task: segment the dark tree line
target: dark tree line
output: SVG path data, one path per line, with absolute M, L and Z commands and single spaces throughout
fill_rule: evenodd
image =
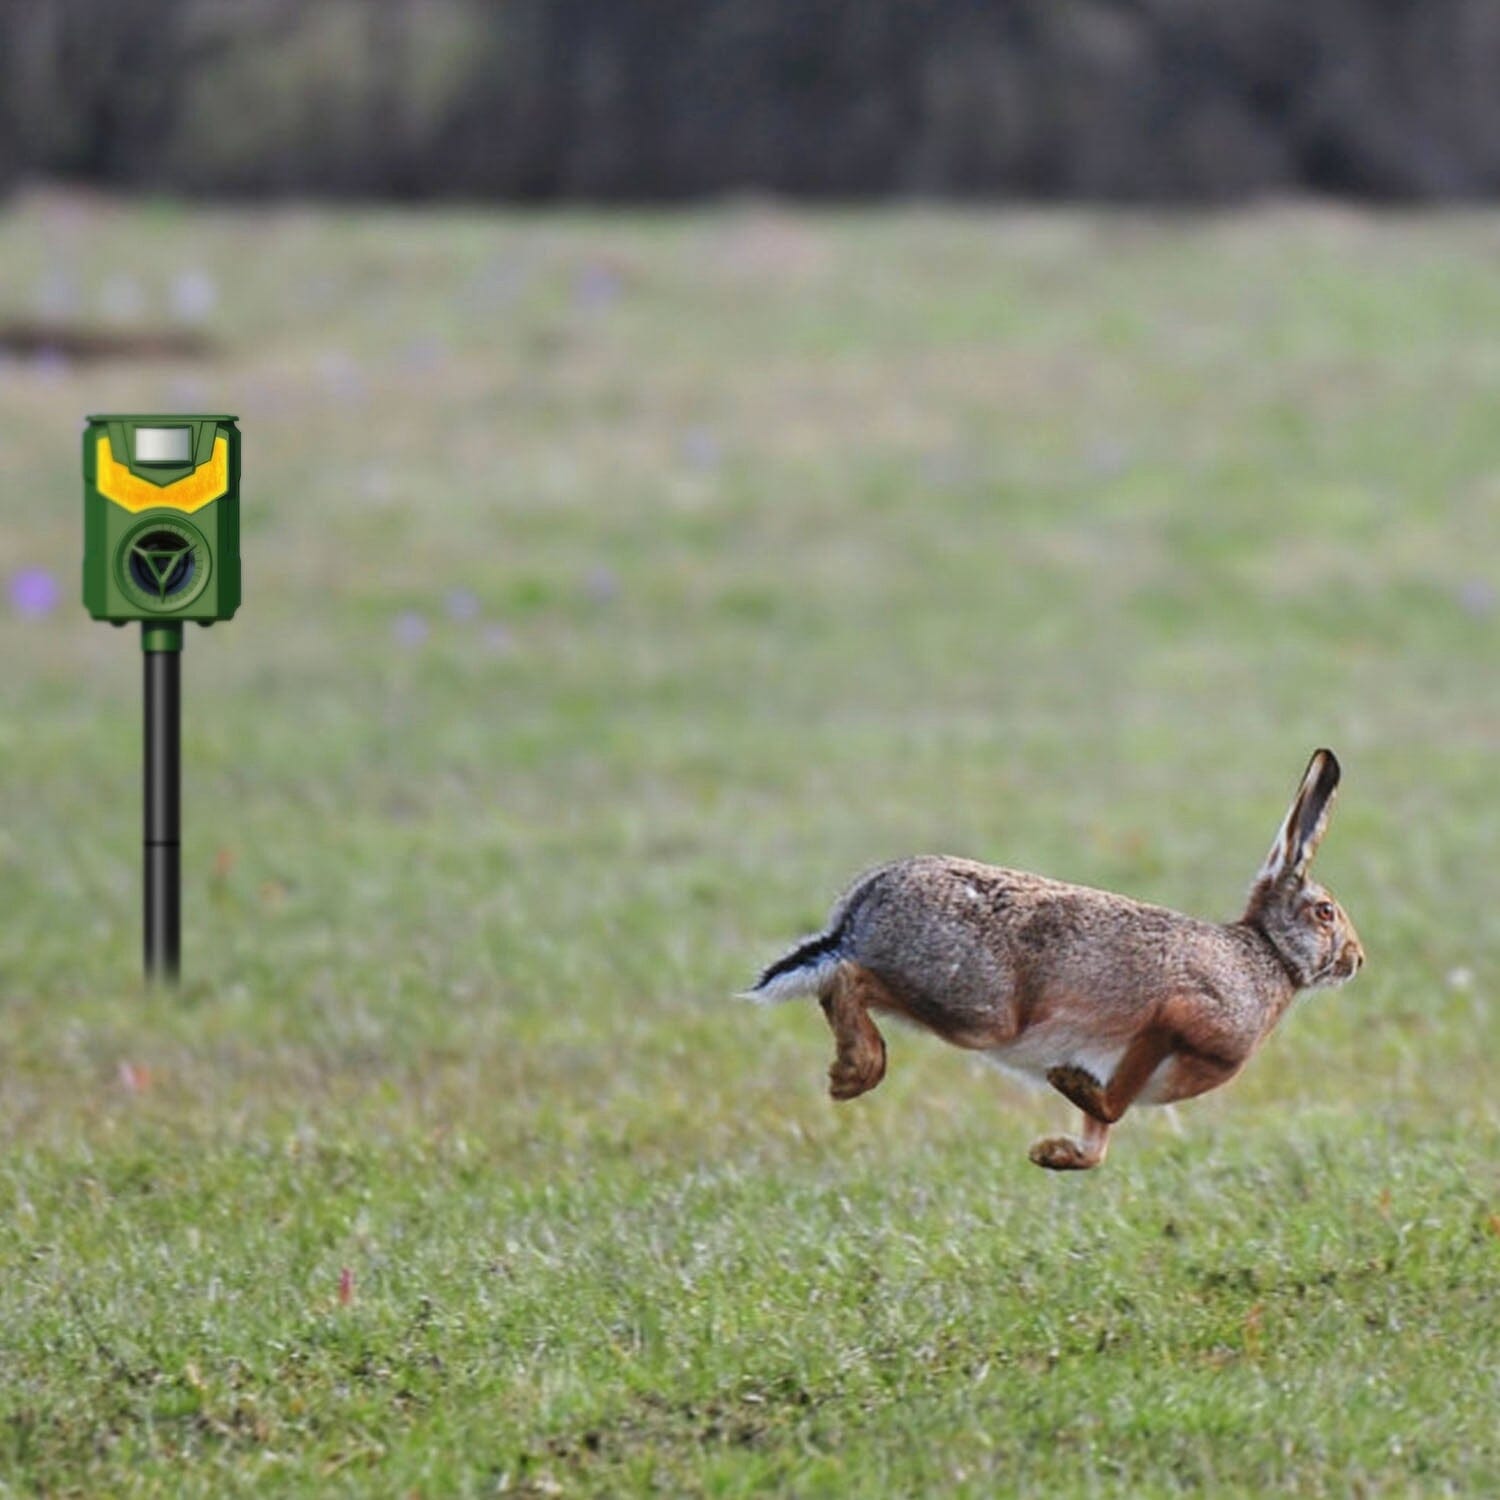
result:
M 137 189 L 190 193 L 655 200 L 746 190 L 838 197 L 896 194 L 1171 201 L 1306 190 L 1387 199 L 1480 197 L 1500 190 L 1500 3 L 1492 0 L 41 0 L 0 0 L 0 183 L 40 174 Z

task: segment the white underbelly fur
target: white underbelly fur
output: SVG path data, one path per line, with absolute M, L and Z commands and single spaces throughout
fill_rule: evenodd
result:
M 1125 1052 L 1125 1044 L 1102 1044 L 1096 1037 L 1070 1027 L 1045 1025 L 1028 1029 L 1018 1039 L 1001 1047 L 986 1050 L 982 1055 L 990 1063 L 1031 1083 L 1044 1084 L 1050 1068 L 1067 1065 L 1083 1068 L 1102 1084 L 1108 1084 Z M 1147 1104 L 1159 1101 L 1155 1096 L 1174 1060 L 1168 1057 L 1159 1064 L 1134 1102 Z

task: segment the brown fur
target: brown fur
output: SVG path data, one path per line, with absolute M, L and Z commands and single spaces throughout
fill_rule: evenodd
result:
M 1230 1080 L 1259 1048 L 1301 987 L 1345 981 L 1360 967 L 1364 954 L 1352 925 L 1325 890 L 1306 879 L 1306 869 L 1324 831 L 1339 772 L 1330 751 L 1314 756 L 1239 921 L 1212 923 L 1110 893 L 959 858 L 923 855 L 877 869 L 857 882 L 835 908 L 827 934 L 803 949 L 837 1045 L 829 1091 L 843 1101 L 875 1088 L 885 1074 L 887 1049 L 870 1013 L 895 1014 L 953 1043 L 1044 1078 L 1084 1113 L 1083 1136 L 1051 1138 L 1034 1146 L 1030 1159 L 1053 1169 L 1089 1168 L 1103 1161 L 1111 1128 L 1135 1102 L 1166 1103 L 1193 1097 Z M 763 984 L 801 963 L 796 953 L 763 976 Z
M 843 965 L 831 985 L 820 997 L 820 1002 L 835 1038 L 837 1055 L 829 1071 L 831 1097 L 841 1101 L 854 1098 L 876 1087 L 883 1079 L 886 1069 L 887 1048 L 883 1038 L 868 1013 L 884 999 L 882 988 L 872 974 L 856 965 Z

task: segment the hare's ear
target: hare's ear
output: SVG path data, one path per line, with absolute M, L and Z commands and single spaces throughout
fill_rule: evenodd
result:
M 1289 876 L 1299 879 L 1303 877 L 1324 835 L 1341 774 L 1339 763 L 1331 750 L 1319 749 L 1313 754 L 1301 783 L 1258 876 L 1259 881 L 1277 882 Z

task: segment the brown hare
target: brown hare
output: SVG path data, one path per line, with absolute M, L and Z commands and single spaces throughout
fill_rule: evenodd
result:
M 1133 1103 L 1164 1104 L 1193 1097 L 1233 1079 L 1269 1034 L 1300 990 L 1340 984 L 1355 975 L 1365 957 L 1356 930 L 1332 895 L 1306 875 L 1325 830 L 1341 770 L 1331 750 L 1315 753 L 1237 922 L 1217 924 L 1102 891 L 954 857 L 918 856 L 877 868 L 861 877 L 837 903 L 824 929 L 765 969 L 747 998 L 768 1002 L 817 995 L 836 1040 L 829 1090 L 836 1100 L 849 1100 L 875 1087 L 885 1074 L 886 1047 L 871 1012 L 884 1012 L 928 1028 L 946 1041 L 1049 1084 L 1083 1111 L 1082 1137 L 1048 1137 L 1032 1146 L 1030 1160 L 1050 1169 L 1088 1169 L 1104 1161 L 1111 1128 Z

